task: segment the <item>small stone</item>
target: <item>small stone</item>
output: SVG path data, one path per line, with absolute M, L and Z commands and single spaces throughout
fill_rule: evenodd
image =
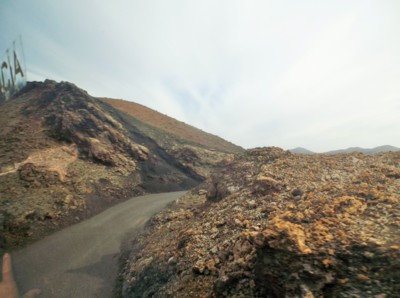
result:
M 73 199 L 73 196 L 71 194 L 67 194 L 63 201 L 64 206 L 65 205 L 69 205 Z
M 371 259 L 376 255 L 374 253 L 367 251 L 363 253 L 364 256 L 370 259 Z
M 205 262 L 206 267 L 210 272 L 210 273 L 214 274 L 218 271 L 217 270 L 215 266 L 215 261 L 212 259 L 210 259 Z
M 308 286 L 303 284 L 299 287 L 301 288 L 302 296 L 304 298 L 313 298 L 315 297 L 311 291 L 308 287 Z
M 242 224 L 242 222 L 237 218 L 235 218 L 234 221 L 235 224 L 241 226 Z
M 365 281 L 369 280 L 369 277 L 365 275 L 361 274 L 359 274 L 355 277 L 360 281 Z
M 215 234 L 219 232 L 218 228 L 214 227 L 211 229 L 211 233 Z
M 147 266 L 153 261 L 153 257 L 149 257 L 149 258 L 142 259 L 139 263 L 138 267 L 139 266 L 143 268 Z
M 247 202 L 249 207 L 252 208 L 256 206 L 256 204 L 255 200 L 250 200 Z
M 226 223 L 226 221 L 225 220 L 221 220 L 219 221 L 218 221 L 215 223 L 216 227 L 221 227 L 225 225 Z
M 192 268 L 193 272 L 197 274 L 203 274 L 206 268 L 205 264 L 203 260 L 198 260 Z
M 167 262 L 169 265 L 176 264 L 176 258 L 177 257 L 173 256 L 169 258 Z
M 325 267 L 329 267 L 331 265 L 332 261 L 329 259 L 324 259 L 322 262 Z
M 296 197 L 304 195 L 303 194 L 303 192 L 298 188 L 295 189 L 291 192 L 292 196 Z
M 26 212 L 24 218 L 28 220 L 35 220 L 38 216 L 37 212 L 35 210 L 31 210 L 31 211 Z
M 54 213 L 50 211 L 51 212 L 47 212 L 43 215 L 43 219 L 46 220 L 55 218 L 55 214 Z
M 198 191 L 198 195 L 206 195 L 207 194 L 207 190 L 203 189 L 201 189 Z

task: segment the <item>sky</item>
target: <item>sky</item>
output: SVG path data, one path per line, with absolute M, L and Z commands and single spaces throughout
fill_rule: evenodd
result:
M 0 52 L 4 53 L 16 38 L 22 37 L 29 80 L 41 81 L 48 78 L 58 81 L 70 81 L 94 96 L 117 98 L 137 102 L 208 132 L 219 136 L 245 148 L 275 146 L 289 149 L 299 146 L 318 152 L 353 146 L 369 148 L 388 144 L 400 147 L 400 0 L 388 0 L 277 1 L 223 0 L 146 0 L 138 1 L 38 0 L 34 1 L 0 0 Z

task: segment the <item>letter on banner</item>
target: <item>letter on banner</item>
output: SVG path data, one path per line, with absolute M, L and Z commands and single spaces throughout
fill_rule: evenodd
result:
M 26 82 L 26 70 L 21 66 L 25 65 L 23 58 L 24 58 L 21 38 L 13 42 L 12 46 L 8 49 L 2 57 L 0 61 L 1 68 L 0 69 L 0 101 L 6 100 L 10 99 L 13 95 L 25 86 Z M 9 55 L 10 52 L 13 55 Z

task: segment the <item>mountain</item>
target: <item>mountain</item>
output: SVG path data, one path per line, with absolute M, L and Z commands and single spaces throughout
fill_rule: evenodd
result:
M 388 145 L 383 145 L 385 146 L 380 146 L 373 148 L 349 147 L 351 148 L 335 150 L 326 152 L 325 154 L 338 154 L 349 153 L 358 152 L 366 154 L 372 154 L 384 152 L 393 152 L 400 151 L 400 148 Z
M 372 154 L 386 152 L 393 152 L 400 151 L 400 148 L 393 146 L 387 145 L 383 145 L 385 146 L 379 146 L 374 148 L 370 148 L 352 147 L 346 149 L 342 149 L 334 150 L 322 153 L 323 154 L 332 154 L 330 155 L 339 154 L 345 154 L 350 153 L 357 152 L 365 154 Z M 297 154 L 316 154 L 316 153 L 305 148 L 301 147 L 297 147 L 293 149 L 288 150 L 292 153 Z
M 159 125 L 164 121 L 158 112 L 153 111 L 148 113 L 153 119 L 141 120 L 131 115 L 137 104 L 128 105 L 130 114 L 114 108 L 111 104 L 91 96 L 85 91 L 70 83 L 46 80 L 45 82 L 30 82 L 17 94 L 11 99 L 0 103 L 0 128 L 0 248 L 16 247 L 65 226 L 93 215 L 118 202 L 139 194 L 187 189 L 194 187 L 203 181 L 210 171 L 220 163 L 231 159 L 234 154 L 243 149 L 221 139 L 187 126 L 181 122 L 179 127 L 196 138 L 191 138 L 177 130 L 164 129 Z M 179 122 L 169 117 L 168 121 L 175 123 Z
M 373 155 L 356 154 L 324 155 L 293 154 L 278 148 L 255 148 L 236 155 L 234 159 L 215 170 L 207 180 L 151 219 L 145 231 L 127 244 L 121 261 L 120 284 L 116 291 L 122 297 L 397 297 L 400 292 L 400 209 L 400 152 L 391 152 Z
M 301 147 L 297 147 L 293 149 L 288 150 L 292 153 L 297 154 L 315 154 L 315 153 L 305 148 Z
M 217 136 L 208 133 L 163 114 L 139 104 L 119 99 L 102 98 L 100 99 L 117 109 L 130 115 L 144 123 L 182 139 L 188 144 L 190 142 L 196 146 L 202 146 L 208 149 L 212 149 L 223 152 L 242 152 L 244 149 Z M 163 142 L 162 138 L 158 139 Z
M 243 152 L 244 149 L 229 142 L 217 136 L 205 132 L 139 104 L 122 100 L 106 98 L 101 98 L 101 100 L 121 112 L 120 116 L 125 119 L 128 118 L 142 134 L 149 136 L 170 154 L 180 161 L 181 164 L 205 178 L 209 175 L 211 169 L 220 161 L 230 156 L 235 153 Z

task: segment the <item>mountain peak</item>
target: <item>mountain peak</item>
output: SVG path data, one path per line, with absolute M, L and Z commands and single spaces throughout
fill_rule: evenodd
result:
M 305 148 L 301 147 L 297 147 L 289 150 L 291 153 L 300 154 L 313 154 L 315 153 Z

